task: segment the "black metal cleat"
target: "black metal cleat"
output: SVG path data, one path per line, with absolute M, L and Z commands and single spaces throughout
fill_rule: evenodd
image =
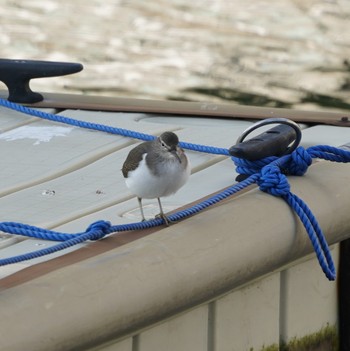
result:
M 22 103 L 35 103 L 43 100 L 43 96 L 40 94 L 31 90 L 29 84 L 31 79 L 49 77 L 61 76 L 79 72 L 83 69 L 83 65 L 79 63 L 45 61 L 33 60 L 22 60 L 0 59 L 0 79 L 7 87 L 9 91 L 8 100 L 13 102 Z
M 294 122 L 286 119 L 278 118 L 270 118 L 256 123 L 251 127 L 244 131 L 244 132 L 239 138 L 236 145 L 232 146 L 229 150 L 230 155 L 252 161 L 264 158 L 270 156 L 281 156 L 292 152 L 299 145 L 301 138 L 301 131 L 299 126 Z M 243 141 L 248 134 L 249 134 L 254 130 L 269 124 L 279 124 L 279 125 L 261 134 L 246 141 Z
M 238 139 L 236 145 L 232 146 L 229 150 L 230 155 L 232 156 L 250 161 L 254 161 L 271 156 L 282 156 L 290 153 L 296 149 L 300 142 L 301 138 L 301 129 L 296 123 L 290 120 L 281 118 L 271 118 L 256 123 L 244 131 L 242 135 Z M 269 124 L 280 124 L 275 127 L 268 130 L 261 134 L 246 141 L 243 140 L 254 130 Z M 235 179 L 238 181 L 244 180 L 248 176 L 241 174 Z

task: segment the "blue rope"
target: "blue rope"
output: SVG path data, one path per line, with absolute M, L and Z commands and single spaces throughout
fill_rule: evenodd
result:
M 111 233 L 139 230 L 156 227 L 164 224 L 164 220 L 160 218 L 147 221 L 112 226 L 109 221 L 98 221 L 91 224 L 85 232 L 76 234 L 61 233 L 24 224 L 13 222 L 0 222 L 0 230 L 7 233 L 33 237 L 45 240 L 64 241 L 54 246 L 29 253 L 8 258 L 0 259 L 0 266 L 16 263 L 54 253 L 59 251 L 89 240 L 98 240 Z M 241 183 L 231 186 L 220 193 L 211 197 L 206 200 L 184 210 L 175 213 L 168 216 L 169 221 L 178 221 L 193 215 L 229 197 L 248 186 L 255 183 L 257 178 L 253 176 Z
M 94 130 L 103 132 L 146 141 L 154 140 L 155 136 L 130 130 L 121 128 L 113 127 L 104 124 L 92 123 L 54 114 L 48 113 L 21 105 L 0 98 L 0 105 L 2 106 L 16 111 L 22 113 L 37 117 L 42 119 L 74 126 L 86 129 Z M 190 143 L 180 142 L 179 145 L 183 148 L 195 151 L 229 156 L 228 149 Z
M 260 190 L 284 199 L 295 212 L 303 223 L 312 244 L 321 267 L 328 279 L 334 280 L 336 276 L 335 269 L 327 242 L 313 214 L 306 204 L 297 196 L 290 191 L 290 186 L 287 179 L 286 174 L 301 176 L 305 173 L 312 162 L 313 157 L 335 162 L 350 162 L 350 152 L 330 146 L 322 145 L 310 147 L 306 150 L 299 146 L 292 154 L 280 157 L 271 157 L 253 162 L 232 157 L 238 173 L 247 175 L 248 178 L 203 201 L 188 208 L 167 216 L 172 221 L 178 221 L 193 215 L 221 201 L 255 183 L 259 185 Z M 0 266 L 23 261 L 53 253 L 89 240 L 98 240 L 111 233 L 144 229 L 158 226 L 164 223 L 163 219 L 158 218 L 145 222 L 139 222 L 112 226 L 108 221 L 99 221 L 91 224 L 84 233 L 73 234 L 61 233 L 28 225 L 11 222 L 0 222 L 0 230 L 4 232 L 38 238 L 46 240 L 60 241 L 62 242 L 51 247 L 22 255 L 0 259 Z M 46 113 L 0 99 L 0 105 L 27 114 L 48 120 L 124 136 L 144 140 L 153 140 L 154 136 L 129 130 L 76 120 L 67 117 Z M 228 149 L 182 142 L 181 147 L 196 151 L 216 154 L 229 155 Z
M 274 196 L 278 196 L 284 199 L 295 212 L 303 223 L 314 249 L 320 265 L 323 271 L 329 280 L 335 280 L 336 276 L 335 268 L 328 245 L 321 229 L 314 215 L 304 201 L 290 191 L 290 186 L 285 174 L 297 175 L 299 176 L 303 175 L 311 164 L 313 158 L 318 158 L 335 162 L 350 162 L 350 152 L 334 147 L 323 145 L 310 147 L 306 150 L 302 147 L 298 147 L 293 153 L 279 158 L 269 159 L 271 162 L 262 168 L 257 182 L 261 190 Z M 236 166 L 246 170 L 246 174 L 250 174 L 251 172 L 248 166 L 249 162 L 245 160 L 234 158 Z

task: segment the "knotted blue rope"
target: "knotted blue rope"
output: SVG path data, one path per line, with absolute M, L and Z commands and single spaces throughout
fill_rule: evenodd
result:
M 20 235 L 37 238 L 45 240 L 60 241 L 63 242 L 54 246 L 29 253 L 8 258 L 0 259 L 0 266 L 16 263 L 54 253 L 89 240 L 98 240 L 111 233 L 139 230 L 156 227 L 164 224 L 164 220 L 160 218 L 147 221 L 125 224 L 111 226 L 110 222 L 104 221 L 98 221 L 90 225 L 85 232 L 74 234 L 62 233 L 24 224 L 13 222 L 0 222 L 0 230 L 7 233 Z M 193 215 L 221 201 L 254 183 L 256 179 L 253 177 L 242 182 L 232 186 L 217 194 L 193 206 L 186 209 L 167 216 L 170 221 L 177 221 Z
M 286 174 L 302 176 L 311 164 L 314 157 L 335 162 L 350 162 L 350 152 L 329 146 L 322 145 L 310 147 L 306 150 L 300 146 L 293 153 L 280 158 L 272 157 L 252 162 L 232 157 L 236 165 L 237 173 L 246 174 L 248 178 L 201 202 L 191 207 L 167 216 L 172 221 L 177 221 L 197 213 L 217 203 L 255 183 L 259 185 L 260 189 L 272 195 L 282 197 L 296 213 L 304 225 L 323 271 L 330 280 L 334 280 L 336 275 L 334 266 L 327 242 L 312 212 L 302 200 L 290 191 L 290 186 L 287 179 Z M 158 226 L 163 224 L 163 220 L 159 218 L 145 222 L 141 222 L 112 226 L 109 222 L 99 221 L 91 224 L 84 233 L 72 234 L 67 234 L 18 223 L 8 222 L 0 222 L 0 230 L 7 233 L 22 235 L 48 240 L 63 241 L 60 244 L 30 253 L 0 260 L 0 266 L 31 259 L 56 252 L 89 240 L 98 240 L 111 233 L 144 229 Z M 69 124 L 74 126 L 106 132 L 143 140 L 153 140 L 155 136 L 100 124 L 85 122 L 62 116 L 46 113 L 0 99 L 0 105 L 24 113 L 48 120 Z M 181 147 L 196 151 L 216 154 L 229 155 L 228 149 L 182 142 Z
M 320 145 L 311 147 L 306 150 L 302 147 L 298 147 L 293 153 L 279 158 L 275 157 L 270 157 L 257 163 L 262 166 L 257 183 L 262 191 L 266 192 L 274 196 L 278 196 L 284 199 L 295 212 L 303 223 L 314 249 L 320 265 L 329 280 L 334 280 L 336 276 L 335 268 L 328 245 L 320 227 L 314 215 L 304 201 L 290 191 L 290 186 L 287 179 L 286 174 L 301 176 L 305 173 L 312 162 L 313 157 L 335 162 L 350 162 L 350 152 L 337 148 L 325 145 Z M 234 158 L 237 167 L 241 172 L 244 171 L 244 174 L 249 175 L 256 171 L 256 163 L 240 159 Z
M 0 266 L 11 264 L 33 259 L 60 251 L 87 241 L 88 240 L 97 240 L 102 239 L 105 235 L 109 233 L 110 223 L 105 221 L 98 221 L 89 226 L 85 232 L 80 234 L 71 235 L 59 233 L 53 231 L 45 230 L 44 231 L 40 228 L 26 225 L 19 225 L 16 223 L 7 222 L 4 227 L 4 223 L 0 223 L 0 230 L 4 231 L 8 229 L 8 233 L 23 235 L 48 240 L 62 241 L 62 243 L 46 248 L 32 252 L 3 259 L 0 259 Z M 15 228 L 19 229 L 19 231 L 13 230 Z

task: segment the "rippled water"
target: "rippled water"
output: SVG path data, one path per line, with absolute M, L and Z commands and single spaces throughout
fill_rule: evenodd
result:
M 350 110 L 350 33 L 349 29 L 350 0 L 253 0 L 243 1 L 209 0 L 175 1 L 97 0 L 84 1 L 46 0 L 27 0 L 15 1 L 5 0 L 2 9 L 0 40 L 3 58 L 14 58 L 82 62 L 85 68 L 81 73 L 66 77 L 45 79 L 33 81 L 32 86 L 37 90 L 146 98 L 165 99 L 221 101 L 252 105 L 325 110 Z

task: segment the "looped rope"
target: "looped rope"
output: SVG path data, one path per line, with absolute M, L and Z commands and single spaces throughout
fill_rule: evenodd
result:
M 290 192 L 290 186 L 288 182 L 287 177 L 283 174 L 281 172 L 279 167 L 275 165 L 267 165 L 261 170 L 261 174 L 257 182 L 259 186 L 260 190 L 261 190 L 275 196 L 284 196 Z
M 238 174 L 243 174 L 249 176 L 260 172 L 261 169 L 265 166 L 278 159 L 277 158 L 276 156 L 271 156 L 266 158 L 257 160 L 255 161 L 251 161 L 234 157 L 230 157 L 234 163 L 236 167 L 235 169 Z
M 312 158 L 309 152 L 302 147 L 298 147 L 291 155 L 291 162 L 289 166 L 289 170 L 290 174 L 298 176 L 301 176 L 305 174 L 308 168 L 312 163 Z
M 330 161 L 337 162 L 345 163 L 350 162 L 350 152 L 342 149 L 326 145 L 317 145 L 319 146 L 314 146 L 310 147 L 307 149 L 310 154 L 313 158 L 318 158 Z
M 245 162 L 245 167 L 239 168 L 244 170 L 245 174 L 250 174 L 256 171 L 259 175 L 257 182 L 261 190 L 275 196 L 283 198 L 295 212 L 303 223 L 314 249 L 320 265 L 325 274 L 329 280 L 334 280 L 336 276 L 335 268 L 328 245 L 321 229 L 309 207 L 296 195 L 291 192 L 289 183 L 285 174 L 300 176 L 304 175 L 308 168 L 312 163 L 312 158 L 318 158 L 336 162 L 350 162 L 350 152 L 330 146 L 321 145 L 311 147 L 307 149 L 299 147 L 291 154 L 276 158 L 267 165 L 263 165 L 267 162 L 266 159 L 256 162 L 252 162 L 252 168 L 248 167 L 249 163 Z M 234 163 L 241 167 L 242 161 L 233 157 Z M 258 166 L 262 166 L 259 171 Z
M 91 234 L 90 240 L 97 240 L 101 239 L 108 234 L 109 234 L 112 227 L 111 223 L 109 221 L 99 220 L 89 225 L 85 232 Z
M 286 174 L 290 174 L 299 176 L 303 175 L 311 164 L 314 157 L 335 162 L 350 162 L 350 152 L 326 145 L 312 146 L 306 150 L 300 146 L 291 154 L 278 158 L 274 156 L 252 162 L 232 157 L 236 166 L 237 173 L 248 175 L 247 179 L 226 189 L 220 193 L 189 208 L 170 215 L 169 220 L 176 221 L 191 216 L 214 204 L 227 198 L 253 184 L 257 182 L 261 190 L 284 199 L 294 210 L 302 222 L 308 234 L 320 264 L 329 280 L 335 280 L 335 269 L 327 242 L 312 212 L 302 200 L 290 191 L 290 186 L 287 179 Z M 7 233 L 29 236 L 46 240 L 62 241 L 61 243 L 48 248 L 25 254 L 0 260 L 0 266 L 32 259 L 59 251 L 89 240 L 98 240 L 111 233 L 149 228 L 163 224 L 163 220 L 159 218 L 145 222 L 141 222 L 112 226 L 108 221 L 98 221 L 90 225 L 85 232 L 76 234 L 61 233 L 23 224 L 11 222 L 0 222 L 0 230 Z M 153 140 L 154 136 L 114 127 L 82 121 L 33 109 L 4 100 L 0 98 L 0 105 L 30 115 L 44 119 L 67 124 L 83 128 L 91 129 L 143 140 Z M 216 154 L 229 155 L 228 149 L 182 142 L 180 146 L 190 150 Z
M 319 225 L 311 211 L 304 201 L 292 193 L 289 193 L 283 197 L 290 206 L 292 208 L 293 208 L 303 224 L 306 230 L 311 242 L 320 265 L 327 278 L 332 281 L 336 279 L 336 271 L 331 255 L 328 244 Z

